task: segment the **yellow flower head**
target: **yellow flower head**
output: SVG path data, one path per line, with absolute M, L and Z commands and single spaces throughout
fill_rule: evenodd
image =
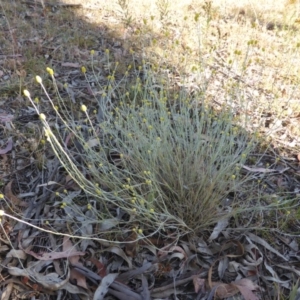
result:
M 86 73 L 86 69 L 83 65 L 81 68 L 82 73 L 86 74 L 84 73 Z
M 47 67 L 46 70 L 50 75 L 51 76 L 55 75 L 54 74 L 53 68 L 52 70 L 50 67 Z
M 92 49 L 90 52 L 91 55 L 94 55 L 95 53 L 94 49 L 93 51 Z
M 42 121 L 45 121 L 46 119 L 46 117 L 42 112 L 39 116 Z
M 36 79 L 37 83 L 41 84 L 42 82 L 42 78 L 40 76 L 36 76 Z
M 81 105 L 81 109 L 84 113 L 85 112 L 87 111 L 87 107 L 85 105 Z
M 26 97 L 30 98 L 30 94 L 28 90 L 24 90 L 23 92 Z

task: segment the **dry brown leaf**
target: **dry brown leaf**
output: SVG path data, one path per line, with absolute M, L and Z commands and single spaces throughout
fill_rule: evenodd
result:
M 249 233 L 246 234 L 246 237 L 250 239 L 252 241 L 259 244 L 265 248 L 266 249 L 272 252 L 283 259 L 283 260 L 288 261 L 288 258 L 285 257 L 275 249 L 271 246 L 263 239 L 259 237 L 254 234 L 249 232 Z
M 63 286 L 64 290 L 65 290 L 72 294 L 76 294 L 80 299 L 85 300 L 90 300 L 91 298 L 91 296 L 85 291 L 80 287 L 78 286 L 72 285 L 72 284 L 68 282 Z
M 79 272 L 75 269 L 71 269 L 70 272 L 70 279 L 73 283 L 75 281 L 77 285 L 82 287 L 86 289 L 88 289 L 85 276 L 83 276 L 83 274 Z M 63 251 L 72 253 L 76 253 L 75 247 L 72 243 L 70 239 L 68 237 L 64 237 L 63 242 Z M 70 256 L 68 259 L 73 266 L 73 264 L 82 265 L 82 264 L 83 263 L 79 262 L 80 256 L 78 255 L 73 255 L 75 256 Z
M 258 297 L 251 291 L 259 289 L 258 288 L 258 286 L 254 284 L 251 280 L 245 278 L 231 283 L 233 285 L 237 287 L 243 296 L 245 300 L 258 300 Z
M 228 219 L 222 219 L 220 220 L 219 220 L 214 228 L 213 232 L 212 233 L 209 238 L 209 242 L 210 242 L 217 238 L 222 231 L 227 227 L 229 223 Z
M 132 268 L 132 263 L 131 259 L 128 258 L 125 253 L 122 249 L 116 246 L 112 246 L 112 247 L 107 248 L 103 251 L 113 252 L 112 253 L 116 254 L 122 258 L 126 261 L 130 269 Z
M 212 291 L 216 297 L 216 298 L 223 299 L 231 297 L 239 293 L 239 289 L 235 286 L 231 284 L 227 284 L 218 282 L 212 282 Z
M 25 260 L 27 256 L 26 257 L 26 253 L 22 250 L 19 250 L 11 249 L 11 251 L 9 251 L 6 255 L 6 257 L 12 257 L 20 259 Z
M 88 223 L 81 227 L 81 233 L 82 235 L 87 237 L 89 236 L 93 236 L 93 233 L 94 229 L 93 225 L 94 224 Z M 80 241 L 80 248 L 82 251 L 86 251 L 86 249 L 90 246 L 95 249 L 95 245 L 94 241 L 88 239 L 84 239 Z M 93 218 L 89 218 L 94 214 L 94 211 L 90 210 L 88 210 L 85 215 L 87 216 L 87 220 L 91 219 Z
M 25 269 L 25 268 L 10 267 L 6 269 L 10 272 L 8 273 L 14 276 L 22 276 L 28 278 L 28 276 L 32 280 L 39 283 L 40 285 L 49 290 L 54 291 L 60 290 L 69 280 L 69 276 L 70 274 L 69 269 L 65 279 L 61 279 L 58 274 L 54 273 L 50 273 L 46 275 L 43 275 L 35 270 L 34 267 Z
M 72 256 L 76 256 L 80 255 L 81 256 L 85 255 L 85 252 L 74 251 L 74 252 L 67 251 L 63 252 L 57 252 L 45 253 L 45 252 L 37 254 L 32 251 L 24 249 L 25 253 L 26 253 L 34 257 L 39 260 L 45 260 L 43 261 L 50 260 L 51 260 L 63 258 L 68 258 Z
M 159 250 L 157 256 L 161 258 L 167 256 L 169 252 L 173 252 L 176 251 L 182 253 L 185 257 L 186 255 L 185 251 L 180 247 L 178 246 L 173 246 L 172 244 L 168 244 L 168 245 L 164 247 Z
M 11 181 L 5 186 L 4 193 L 6 198 L 11 201 L 11 203 L 15 206 L 28 207 L 28 203 L 25 202 L 21 200 L 13 194 L 12 189 L 12 185 L 13 181 Z
M 196 293 L 198 294 L 200 290 L 205 289 L 205 279 L 201 278 L 198 278 L 200 277 L 196 275 L 194 276 L 193 277 L 193 281 L 195 292 Z
M 136 255 L 138 241 L 137 243 L 137 234 L 136 232 L 132 232 L 129 237 L 126 238 L 125 249 L 126 254 L 131 257 L 135 257 Z
M 223 279 L 225 273 L 228 268 L 229 264 L 229 260 L 227 256 L 226 256 L 221 259 L 220 259 L 218 267 L 218 275 L 221 280 Z
M 106 266 L 98 260 L 94 258 L 90 258 L 90 260 L 97 268 L 97 274 L 101 276 L 102 278 L 106 276 L 107 275 L 106 270 Z
M 1 296 L 1 300 L 8 300 L 12 299 L 11 296 L 12 290 L 13 292 L 14 283 L 12 282 L 10 282 L 6 287 Z
M 94 300 L 103 300 L 104 298 L 107 293 L 110 286 L 114 281 L 118 275 L 118 273 L 113 273 L 115 274 L 109 274 L 102 279 L 101 283 L 95 292 L 93 299 Z
M 139 276 L 143 274 L 149 269 L 152 267 L 152 263 L 150 262 L 146 262 L 148 263 L 144 263 L 143 266 L 139 267 L 140 268 L 130 270 L 126 272 L 125 272 L 118 276 L 118 282 L 127 283 L 134 277 Z

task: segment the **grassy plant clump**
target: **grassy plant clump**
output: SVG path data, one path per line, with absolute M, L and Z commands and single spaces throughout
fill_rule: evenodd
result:
M 166 83 L 154 84 L 151 75 L 142 83 L 137 77 L 136 83 L 124 91 L 111 82 L 99 101 L 99 108 L 97 112 L 81 104 L 82 119 L 74 120 L 72 112 L 64 113 L 55 108 L 65 133 L 59 130 L 53 131 L 44 115 L 40 114 L 48 140 L 65 169 L 87 195 L 87 204 L 91 209 L 90 200 L 97 203 L 95 209 L 97 217 L 95 221 L 100 223 L 113 218 L 118 226 L 124 230 L 135 230 L 146 235 L 157 233 L 166 234 L 175 231 L 179 236 L 191 232 L 208 228 L 222 218 L 227 217 L 242 207 L 248 199 L 232 197 L 233 203 L 230 209 L 222 206 L 228 194 L 237 195 L 246 179 L 241 175 L 239 170 L 253 147 L 253 143 L 244 131 L 234 124 L 232 113 L 223 110 L 217 114 L 205 104 L 203 96 L 191 96 L 183 90 L 172 91 Z M 112 102 L 112 94 L 119 100 Z M 42 85 L 41 78 L 37 76 L 37 81 Z M 66 145 L 66 136 L 71 137 Z M 52 69 L 50 73 L 55 81 Z M 28 91 L 26 95 L 30 98 Z

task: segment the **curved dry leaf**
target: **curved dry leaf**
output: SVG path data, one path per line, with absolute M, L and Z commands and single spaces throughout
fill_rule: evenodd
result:
M 11 296 L 12 290 L 13 292 L 14 282 L 13 284 L 12 282 L 8 284 L 3 292 L 1 296 L 1 300 L 8 300 L 12 299 Z
M 106 251 L 111 252 L 119 256 L 124 259 L 127 263 L 130 269 L 132 268 L 132 264 L 131 260 L 127 257 L 124 251 L 120 248 L 116 246 L 112 246 L 112 247 L 107 248 L 103 251 Z
M 13 141 L 12 138 L 9 138 L 6 146 L 4 149 L 0 149 L 0 155 L 5 154 L 12 150 L 13 145 Z
M 247 237 L 252 241 L 259 244 L 265 248 L 266 249 L 272 252 L 283 259 L 283 260 L 288 261 L 288 258 L 285 257 L 275 249 L 269 245 L 266 241 L 252 233 L 250 233 L 250 232 L 246 234 L 246 238 Z
M 219 220 L 214 228 L 214 229 L 209 238 L 208 241 L 211 242 L 218 237 L 221 232 L 227 227 L 229 223 L 228 219 L 223 219 Z
M 81 227 L 81 232 L 82 236 L 88 237 L 93 235 L 93 225 L 89 223 L 84 226 Z M 80 249 L 83 251 L 87 251 L 85 250 L 89 247 L 87 246 L 95 247 L 95 242 L 89 239 L 84 239 L 80 241 Z
M 23 250 L 19 250 L 11 249 L 11 251 L 9 251 L 6 255 L 7 258 L 10 257 L 21 259 L 25 260 L 27 256 L 26 254 Z
M 250 243 L 249 245 L 245 245 L 245 251 L 247 254 L 245 255 L 245 259 L 243 259 L 243 264 L 247 266 L 252 266 L 256 267 L 262 263 L 263 261 L 263 255 L 259 248 L 254 244 L 253 245 L 252 241 L 247 238 L 247 239 Z
M 86 278 L 83 274 L 79 272 L 75 269 L 71 269 L 70 272 L 70 276 L 71 282 L 76 282 L 77 286 L 81 287 L 87 290 L 88 288 L 86 280 Z
M 64 252 L 75 253 L 77 252 L 75 247 L 71 241 L 69 237 L 64 236 L 63 240 L 62 249 Z M 73 255 L 75 256 L 70 256 L 69 259 L 70 263 L 73 264 L 77 263 L 79 260 L 79 256 L 77 255 Z
M 229 264 L 229 260 L 227 256 L 223 257 L 219 262 L 218 267 L 218 275 L 220 279 L 223 279 L 225 272 L 227 269 Z
M 187 256 L 189 257 L 194 255 L 191 251 L 191 245 L 187 245 L 186 243 L 180 243 L 181 246 L 184 250 Z
M 63 287 L 69 280 L 70 273 L 68 268 L 68 272 L 66 278 L 62 280 L 57 273 L 50 273 L 46 275 L 43 275 L 37 272 L 33 269 L 32 268 L 22 269 L 15 267 L 9 267 L 7 269 L 10 275 L 17 276 L 31 277 L 29 278 L 41 285 L 45 288 L 52 291 L 56 291 L 62 289 Z
M 267 264 L 265 260 L 264 263 L 265 267 L 274 278 L 278 279 L 279 278 L 277 274 L 272 267 Z
M 186 256 L 184 254 L 180 253 L 176 252 L 178 253 L 174 253 L 169 257 L 169 261 L 170 260 L 174 258 L 178 258 L 180 260 L 184 260 L 182 259 L 186 260 Z
M 171 252 L 176 252 L 174 251 L 181 252 L 185 257 L 186 255 L 186 254 L 184 250 L 179 246 L 173 246 L 172 244 L 168 244 L 168 245 L 160 249 L 157 254 L 157 257 L 162 258 L 168 255 L 170 251 Z
M 83 290 L 83 289 L 68 282 L 64 285 L 63 289 L 67 290 L 69 293 L 74 294 L 80 295 L 83 296 L 83 299 L 86 300 L 92 299 L 91 298 L 88 293 Z M 82 300 L 82 297 L 81 298 Z
M 152 263 L 151 262 L 147 262 L 142 266 L 141 267 L 136 269 L 130 270 L 119 275 L 118 277 L 118 281 L 124 283 L 128 283 L 132 278 L 140 275 L 146 272 L 152 265 Z
M 101 283 L 98 287 L 94 294 L 93 300 L 103 300 L 105 295 L 106 295 L 110 286 L 114 281 L 119 274 L 117 273 L 112 273 L 114 274 L 109 274 L 102 279 Z
M 21 200 L 13 194 L 12 189 L 12 185 L 13 181 L 11 181 L 5 186 L 4 191 L 5 197 L 9 200 L 10 200 L 13 205 L 18 206 L 24 207 L 28 207 L 28 203 Z
M 198 278 L 200 277 L 196 275 L 194 276 L 193 277 L 193 281 L 195 292 L 196 293 L 198 294 L 200 290 L 204 290 L 205 288 L 205 279 L 201 278 Z
M 151 300 L 151 298 L 149 288 L 148 282 L 145 276 L 142 276 L 142 289 L 143 289 L 141 293 L 141 296 L 143 300 Z
M 215 298 L 219 299 L 223 299 L 227 298 L 232 297 L 238 293 L 239 293 L 239 290 L 235 285 L 222 283 L 218 282 L 212 282 L 212 289 L 209 295 L 209 298 L 213 299 Z
M 84 256 L 85 254 L 85 252 L 74 251 L 74 252 L 67 251 L 63 252 L 54 252 L 48 253 L 42 252 L 44 253 L 38 253 L 38 254 L 32 251 L 28 250 L 25 249 L 24 252 L 34 257 L 39 260 L 51 260 L 63 258 L 68 258 L 72 256 Z
M 76 280 L 78 286 L 80 286 L 86 289 L 88 289 L 87 287 L 86 278 L 83 274 L 79 272 L 75 269 L 71 269 L 70 272 L 70 279 L 72 280 Z M 72 243 L 69 237 L 64 237 L 63 242 L 63 251 L 68 251 L 71 253 L 75 253 L 77 252 L 75 247 Z M 81 263 L 79 262 L 80 256 L 76 255 L 72 256 L 71 255 L 68 259 L 72 265 L 76 264 L 80 265 Z
M 244 247 L 239 241 L 235 241 L 233 240 L 226 243 L 225 243 L 220 252 L 225 250 L 232 249 L 234 246 L 234 252 L 237 254 L 226 254 L 226 256 L 231 258 L 242 257 L 244 255 L 245 251 Z
M 201 240 L 198 242 L 198 246 L 200 246 L 196 248 L 197 253 L 204 254 L 208 254 L 206 255 L 212 256 L 213 254 L 212 250 L 209 248 L 205 241 Z
M 276 268 L 277 267 L 290 271 L 294 272 L 300 279 L 300 270 L 295 269 L 295 266 L 291 265 L 288 265 L 276 264 Z
M 259 289 L 258 288 L 258 286 L 254 284 L 251 280 L 245 278 L 231 283 L 235 286 L 237 287 L 244 298 L 246 300 L 258 300 L 258 297 L 251 291 Z
M 183 249 L 179 246 L 175 246 L 170 248 L 169 252 L 174 252 L 170 255 L 169 260 L 170 260 L 174 258 L 179 258 L 177 259 L 182 260 L 186 261 L 187 260 L 187 256 L 184 250 L 185 249 Z
M 186 258 L 187 258 L 187 255 L 182 247 L 178 246 L 173 246 L 175 247 L 171 247 L 169 251 L 172 252 L 176 252 L 174 251 L 179 252 Z
M 99 230 L 102 231 L 106 231 L 114 227 L 119 224 L 120 221 L 119 220 L 115 218 L 110 218 L 112 219 L 107 219 L 102 221 L 99 225 Z
M 74 191 L 70 192 L 66 195 L 63 198 L 63 202 L 64 202 L 68 204 L 72 204 L 74 205 L 73 201 L 74 199 L 74 198 L 78 197 L 81 192 L 81 190 L 77 191 Z
M 10 275 L 17 276 L 23 276 L 28 277 L 28 273 L 23 269 L 22 269 L 15 267 L 11 267 L 7 268 Z
M 136 256 L 138 240 L 137 242 L 137 233 L 133 231 L 126 239 L 125 242 L 126 242 L 125 247 L 125 251 L 128 256 L 132 257 Z
M 106 266 L 101 262 L 97 259 L 92 257 L 89 259 L 97 268 L 97 274 L 99 274 L 102 278 L 106 276 Z
M 36 277 L 38 282 L 45 288 L 50 290 L 54 291 L 62 289 L 65 284 L 69 281 L 70 272 L 68 271 L 67 277 L 63 280 L 61 280 L 61 279 L 57 273 L 51 273 L 44 276 L 43 275 L 39 275 Z
M 242 260 L 243 264 L 247 266 L 251 266 L 256 267 L 260 265 L 263 261 L 263 257 L 259 257 L 257 260 L 253 260 L 248 254 L 247 256 L 246 254 L 245 259 Z

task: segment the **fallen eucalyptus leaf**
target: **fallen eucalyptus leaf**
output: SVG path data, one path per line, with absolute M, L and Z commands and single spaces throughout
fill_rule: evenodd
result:
M 105 295 L 107 294 L 108 290 L 108 289 L 112 283 L 113 283 L 115 279 L 119 274 L 117 273 L 111 273 L 113 274 L 109 274 L 102 279 L 101 284 L 100 284 L 95 292 L 93 299 L 94 300 L 103 300 Z

